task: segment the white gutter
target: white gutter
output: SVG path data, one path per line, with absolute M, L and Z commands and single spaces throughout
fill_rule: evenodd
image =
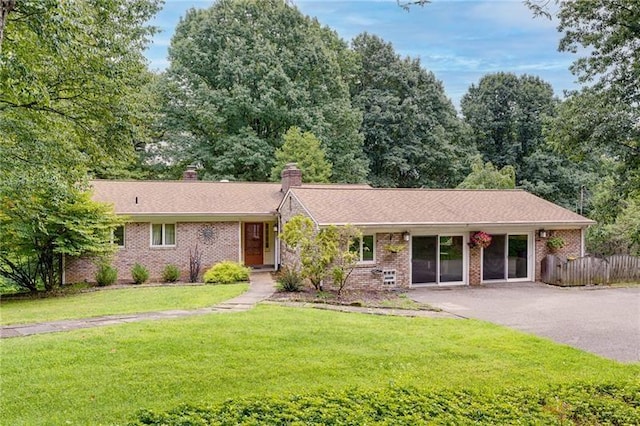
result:
M 481 222 L 468 223 L 462 222 L 359 222 L 335 222 L 319 223 L 319 226 L 328 226 L 332 225 L 341 226 L 348 225 L 372 227 L 400 227 L 429 226 L 446 226 L 467 227 L 467 228 L 483 226 L 528 226 L 539 227 L 543 225 L 548 227 L 551 226 L 560 228 L 568 226 L 582 227 L 597 223 L 589 220 L 590 221 L 572 222 L 542 221 L 528 222 L 513 222 L 503 221 Z

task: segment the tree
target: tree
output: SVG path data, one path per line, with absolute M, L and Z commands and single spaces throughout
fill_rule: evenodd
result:
M 324 228 L 318 229 L 311 219 L 302 215 L 295 215 L 284 226 L 280 237 L 290 251 L 294 252 L 295 260 L 299 262 L 299 266 L 293 266 L 293 271 L 300 271 L 303 278 L 309 279 L 316 290 L 322 290 L 322 281 L 330 275 L 333 280 L 333 284 L 337 287 L 339 296 L 347 284 L 350 275 L 359 261 L 359 253 L 352 249 L 354 242 L 362 237 L 362 233 L 352 225 L 337 226 L 333 225 Z
M 590 229 L 587 235 L 587 246 L 597 252 L 636 251 L 640 226 L 637 217 L 637 200 L 640 194 L 640 116 L 640 4 L 633 0 L 603 0 L 564 2 L 546 1 L 558 5 L 559 31 L 563 33 L 558 50 L 575 53 L 584 52 L 571 66 L 572 72 L 584 86 L 563 102 L 559 109 L 557 118 L 549 121 L 546 132 L 547 138 L 554 149 L 580 162 L 591 156 L 598 155 L 605 176 L 594 189 L 593 208 L 589 215 L 598 221 L 598 225 Z M 529 4 L 535 13 L 550 16 L 550 12 L 539 1 L 531 0 Z
M 472 85 L 461 101 L 461 108 L 465 121 L 472 128 L 474 142 L 486 161 L 490 161 L 498 167 L 509 165 L 516 167 L 517 175 L 521 175 L 523 159 L 528 156 L 544 142 L 542 131 L 543 117 L 554 114 L 555 102 L 551 85 L 534 76 L 518 76 L 514 74 L 502 72 L 483 76 L 477 85 Z
M 165 133 L 164 142 L 172 144 L 181 159 L 201 164 L 205 176 L 212 178 L 230 177 L 248 180 L 264 180 L 272 173 L 274 151 L 281 146 L 283 135 L 292 125 L 317 136 L 333 169 L 332 180 L 340 182 L 362 182 L 367 175 L 367 163 L 362 153 L 362 137 L 358 131 L 361 120 L 360 112 L 351 105 L 347 81 L 353 67 L 350 53 L 345 43 L 332 31 L 300 13 L 295 7 L 281 0 L 255 1 L 221 0 L 208 9 L 189 11 L 177 26 L 170 48 L 170 66 L 165 75 L 163 118 Z
M 564 154 L 554 151 L 547 143 L 543 129 L 546 122 L 556 115 L 558 101 L 554 98 L 551 86 L 537 77 L 525 75 L 519 76 L 509 73 L 495 73 L 482 77 L 477 86 L 473 84 L 461 100 L 461 107 L 465 122 L 470 126 L 476 146 L 485 161 L 489 161 L 499 168 L 509 165 L 514 167 L 516 174 L 516 185 L 544 198 L 569 208 L 575 208 L 582 187 L 593 180 L 593 168 L 590 158 L 580 165 L 575 164 Z
M 579 51 L 590 53 L 580 57 L 573 63 L 571 70 L 585 86 L 580 92 L 573 93 L 563 104 L 557 119 L 550 122 L 548 137 L 556 149 L 580 160 L 593 151 L 619 161 L 620 183 L 626 183 L 627 193 L 640 188 L 640 180 L 634 172 L 640 165 L 640 130 L 637 124 L 640 120 L 640 36 L 640 4 L 633 0 L 604 0 L 561 2 L 554 0 L 559 6 L 558 16 L 560 23 L 557 30 L 564 33 L 559 45 L 559 50 L 575 53 Z M 551 16 L 539 1 L 531 0 L 527 3 L 536 12 Z
M 582 214 L 589 210 L 590 202 L 586 188 L 591 188 L 599 179 L 602 174 L 598 171 L 599 165 L 599 159 L 595 156 L 591 156 L 580 162 L 575 162 L 564 153 L 558 152 L 545 143 L 523 160 L 522 168 L 524 172 L 522 177 L 518 181 L 519 187 L 545 199 Z
M 157 0 L 121 0 L 99 1 L 72 0 L 61 3 L 55 0 L 23 0 L 15 3 L 15 7 L 5 14 L 4 38 L 0 55 L 0 132 L 4 157 L 9 157 L 9 162 L 28 162 L 33 164 L 39 161 L 48 166 L 58 159 L 65 168 L 84 167 L 107 174 L 115 162 L 122 165 L 132 160 L 140 123 L 136 121 L 135 108 L 130 108 L 138 90 L 148 76 L 142 51 L 153 29 L 144 25 L 158 9 Z
M 467 189 L 511 189 L 515 188 L 515 169 L 511 166 L 506 166 L 499 170 L 495 168 L 491 162 L 483 163 L 481 156 L 477 156 L 473 159 L 471 167 L 472 171 L 458 186 L 458 188 Z
M 121 223 L 110 206 L 92 201 L 89 192 L 80 185 L 71 185 L 66 181 L 66 177 L 52 171 L 22 176 L 11 175 L 3 171 L 0 175 L 2 179 L 0 195 L 0 276 L 9 279 L 21 289 L 33 292 L 43 289 L 49 291 L 58 286 L 62 275 L 61 256 L 97 255 L 109 255 L 114 247 L 110 242 L 111 231 Z
M 280 237 L 290 250 L 294 251 L 296 260 L 300 262 L 299 271 L 302 277 L 308 279 L 317 291 L 322 290 L 322 286 L 323 280 L 329 275 L 329 267 L 337 254 L 337 244 L 334 233 L 324 230 L 318 230 L 311 219 L 302 215 L 296 215 L 289 220 L 284 226 Z M 297 271 L 298 267 L 294 266 L 292 270 Z
M 617 192 L 616 181 L 609 176 L 596 187 L 594 198 L 594 204 L 593 217 L 599 222 L 587 230 L 586 241 L 589 252 L 607 255 L 622 253 L 640 256 L 640 192 L 636 192 L 627 198 L 621 198 Z
M 572 73 L 578 76 L 580 82 L 587 84 L 594 82 L 594 90 L 605 91 L 623 103 L 639 105 L 640 99 L 640 50 L 638 46 L 640 39 L 640 4 L 634 0 L 592 0 L 590 1 L 562 2 L 558 14 L 559 21 L 558 30 L 564 33 L 559 45 L 559 50 L 575 53 L 579 51 L 589 52 L 589 56 L 581 56 L 571 66 Z
M 445 95 L 442 83 L 437 80 L 434 75 L 421 67 L 419 60 L 400 58 L 391 45 L 378 37 L 364 33 L 356 37 L 351 44 L 358 56 L 359 68 L 351 88 L 353 103 L 363 111 L 362 131 L 365 137 L 364 150 L 370 162 L 369 180 L 374 186 L 393 187 L 449 187 L 462 179 L 463 165 L 468 155 L 464 142 L 465 138 L 462 126 L 451 102 Z
M 350 276 L 360 259 L 359 251 L 353 250 L 354 242 L 362 239 L 362 232 L 358 230 L 355 226 L 349 224 L 341 226 L 336 226 L 332 225 L 322 230 L 326 233 L 326 238 L 334 243 L 335 253 L 331 265 L 331 273 L 333 280 L 333 284 L 337 287 L 339 297 L 347 284 Z
M 319 140 L 310 132 L 302 132 L 299 128 L 294 126 L 287 131 L 283 137 L 284 142 L 282 146 L 275 151 L 275 163 L 271 173 L 271 180 L 276 181 L 280 179 L 280 174 L 287 163 L 296 162 L 303 175 L 304 182 L 316 182 L 323 183 L 328 182 L 331 175 L 331 165 L 327 162 Z
M 0 26 L 3 35 L 0 56 L 0 223 L 0 274 L 18 281 L 31 291 L 41 287 L 50 290 L 59 279 L 61 255 L 76 255 L 82 250 L 92 253 L 105 252 L 109 238 L 107 229 L 115 223 L 109 209 L 91 202 L 85 183 L 88 172 L 105 177 L 120 173 L 134 157 L 134 148 L 144 133 L 145 121 L 137 115 L 138 90 L 149 78 L 142 53 L 147 40 L 154 30 L 146 24 L 159 7 L 157 0 L 70 0 L 63 2 L 55 0 L 27 0 L 14 2 L 3 0 L 0 4 Z

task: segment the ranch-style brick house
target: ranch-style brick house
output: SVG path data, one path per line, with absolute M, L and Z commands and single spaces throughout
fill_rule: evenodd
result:
M 119 181 L 97 180 L 92 182 L 95 200 L 112 204 L 117 214 L 127 218 L 127 224 L 114 232 L 114 241 L 119 247 L 112 260 L 120 280 L 129 280 L 131 267 L 137 262 L 148 268 L 152 279 L 159 280 L 165 266 L 170 263 L 179 267 L 183 281 L 189 277 L 189 255 L 197 249 L 201 254 L 202 272 L 223 259 L 237 261 L 253 268 L 276 270 L 290 262 L 293 255 L 278 238 L 278 232 L 291 217 L 301 214 L 311 218 L 318 227 L 351 224 L 362 230 L 363 237 L 357 245 L 361 260 L 349 279 L 353 286 L 382 288 L 430 285 L 476 285 L 489 282 L 525 281 L 540 280 L 541 261 L 549 252 L 546 242 L 552 236 L 561 237 L 566 244 L 556 253 L 567 257 L 584 255 L 584 231 L 593 221 L 522 190 L 481 190 L 379 189 L 364 185 L 332 184 L 303 184 L 301 171 L 292 163 L 283 170 L 281 183 L 231 182 L 200 182 L 193 168 L 187 169 L 182 181 Z M 63 282 L 93 281 L 97 267 L 94 259 L 66 257 Z M 469 244 L 475 233 L 480 231 L 491 235 L 491 244 L 485 248 Z

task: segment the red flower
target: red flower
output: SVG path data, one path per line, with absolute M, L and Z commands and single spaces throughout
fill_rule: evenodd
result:
M 482 231 L 478 231 L 473 233 L 470 238 L 469 247 L 479 247 L 486 248 L 490 246 L 492 239 L 491 235 Z

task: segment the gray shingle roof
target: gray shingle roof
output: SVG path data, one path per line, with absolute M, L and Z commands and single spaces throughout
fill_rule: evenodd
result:
M 349 223 L 359 225 L 412 224 L 421 225 L 435 224 L 439 225 L 480 224 L 567 224 L 585 226 L 595 222 L 522 190 L 437 190 L 415 189 L 367 189 L 291 188 L 292 192 L 320 225 Z
M 306 184 L 301 187 L 291 188 L 292 194 L 300 201 L 319 224 L 394 225 L 525 224 L 560 224 L 586 226 L 594 222 L 568 210 L 521 190 L 438 190 L 416 189 L 376 189 L 363 185 L 321 185 Z M 258 215 L 274 215 L 283 197 L 280 183 L 186 181 L 122 181 L 96 180 L 91 182 L 94 189 L 94 200 L 113 203 L 116 213 L 124 215 L 156 215 L 227 216 Z
M 94 200 L 113 204 L 116 213 L 127 215 L 229 215 L 273 215 L 284 194 L 280 190 L 280 183 L 181 181 L 119 181 L 97 180 L 91 182 L 94 189 Z

